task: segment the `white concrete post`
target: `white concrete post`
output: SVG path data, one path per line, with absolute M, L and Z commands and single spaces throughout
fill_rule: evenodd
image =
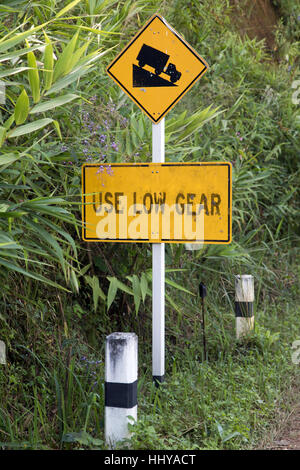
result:
M 237 275 L 235 281 L 235 306 L 236 328 L 236 338 L 239 339 L 243 336 L 248 333 L 254 329 L 254 313 L 253 309 L 254 299 L 254 280 L 252 275 Z
M 6 363 L 6 348 L 5 344 L 1 339 L 0 341 L 0 364 L 1 364 L 5 365 Z
M 138 368 L 138 336 L 134 333 L 127 333 L 115 332 L 106 337 L 105 362 L 105 439 L 106 443 L 110 448 L 114 448 L 117 442 L 130 438 L 130 433 L 128 426 L 129 421 L 128 416 L 132 416 L 136 422 L 137 418 L 137 390 Z
M 164 381 L 165 369 L 165 247 L 164 243 L 154 243 L 152 246 L 152 373 L 154 382 L 157 384 Z M 152 163 L 163 163 L 165 160 L 165 122 L 164 118 L 157 124 L 152 124 Z

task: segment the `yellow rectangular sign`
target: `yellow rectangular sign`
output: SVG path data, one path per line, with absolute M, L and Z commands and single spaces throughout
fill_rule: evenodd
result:
M 151 163 L 85 164 L 82 168 L 82 205 L 83 239 L 87 241 L 116 242 L 187 243 L 226 244 L 231 243 L 231 164 L 227 162 L 198 162 L 196 163 Z

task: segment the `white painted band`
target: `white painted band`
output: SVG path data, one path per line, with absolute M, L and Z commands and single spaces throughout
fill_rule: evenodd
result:
M 118 332 L 110 334 L 106 339 L 105 366 L 105 382 L 122 383 L 131 383 L 137 381 L 138 371 L 138 336 L 134 333 L 123 333 Z
M 250 317 L 236 317 L 236 336 L 238 339 L 247 334 L 254 329 L 254 316 Z
M 105 407 L 105 440 L 107 444 L 112 448 L 116 447 L 117 442 L 130 438 L 131 433 L 128 427 L 128 423 L 133 424 L 137 421 L 137 406 L 130 409 L 109 407 Z M 134 420 L 127 418 L 131 416 Z
M 254 280 L 252 275 L 237 275 L 235 278 L 235 301 L 240 302 L 254 302 Z

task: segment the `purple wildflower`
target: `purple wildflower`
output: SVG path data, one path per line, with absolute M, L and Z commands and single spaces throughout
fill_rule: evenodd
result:
M 99 174 L 104 172 L 104 168 L 102 164 L 97 171 L 96 174 Z
M 112 169 L 110 164 L 109 166 L 108 164 L 108 167 L 106 169 L 107 174 L 109 175 L 113 175 L 114 174 Z

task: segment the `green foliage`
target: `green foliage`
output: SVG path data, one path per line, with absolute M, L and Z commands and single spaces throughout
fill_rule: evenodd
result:
M 43 0 L 39 2 L 16 0 L 0 6 L 0 79 L 6 86 L 6 102 L 0 106 L 0 277 L 2 284 L 0 335 L 7 344 L 9 363 L 0 370 L 0 446 L 5 449 L 105 449 L 103 430 L 103 348 L 105 336 L 113 331 L 136 331 L 140 339 L 139 422 L 132 426 L 133 436 L 129 444 L 136 449 L 236 449 L 252 446 L 263 432 L 295 380 L 297 372 L 290 360 L 290 345 L 299 332 L 299 316 L 294 305 L 298 294 L 297 249 L 299 235 L 299 110 L 292 101 L 292 82 L 298 78 L 299 44 L 299 22 L 293 1 L 280 2 L 282 18 L 276 33 L 279 54 L 271 56 L 263 42 L 240 37 L 231 20 L 231 3 L 226 0 L 204 1 L 176 2 L 115 0 Z M 207 245 L 195 252 L 186 251 L 183 245 L 166 245 L 166 342 L 167 382 L 157 390 L 151 383 L 151 247 L 143 244 L 85 244 L 80 236 L 81 165 L 86 162 L 143 162 L 151 160 L 151 123 L 104 72 L 107 65 L 151 15 L 158 10 L 195 48 L 210 64 L 209 71 L 169 114 L 166 120 L 166 161 L 230 161 L 233 166 L 233 243 L 225 246 Z M 256 321 L 255 332 L 237 344 L 234 337 L 234 275 L 246 272 L 255 276 Z M 208 361 L 203 357 L 198 288 L 201 279 L 208 288 L 206 326 Z
M 60 122 L 64 119 L 64 114 L 60 112 L 58 120 L 46 116 L 76 99 L 81 96 L 72 92 L 57 96 L 61 91 L 68 87 L 93 68 L 92 63 L 102 55 L 97 48 L 87 54 L 88 41 L 82 47 L 79 41 L 79 29 L 60 53 L 57 47 L 54 55 L 53 43 L 57 41 L 41 31 L 45 24 L 17 34 L 13 38 L 10 32 L 2 37 L 0 47 L 0 60 L 2 64 L 2 78 L 7 80 L 10 75 L 10 60 L 18 61 L 19 66 L 15 69 L 19 80 L 6 87 L 6 102 L 2 110 L 2 132 L 1 136 L 2 152 L 0 158 L 2 187 L 2 207 L 1 230 L 6 233 L 7 242 L 1 246 L 1 263 L 3 274 L 9 269 L 57 287 L 63 287 L 44 276 L 46 267 L 59 263 L 66 282 L 74 288 L 74 282 L 70 281 L 70 272 L 74 281 L 74 272 L 72 265 L 76 260 L 77 250 L 74 240 L 61 226 L 55 225 L 54 220 L 76 225 L 75 218 L 67 201 L 63 198 L 53 197 L 56 191 L 56 179 L 54 175 L 48 176 L 46 168 L 54 169 L 53 165 L 46 152 L 41 158 L 37 157 L 36 149 L 54 132 L 50 129 L 40 137 L 37 133 L 51 124 L 60 139 L 62 139 Z M 59 246 L 63 238 L 72 244 L 74 259 L 66 248 Z M 38 48 L 30 46 L 37 41 L 37 35 L 40 36 Z M 42 253 L 48 257 L 47 263 L 41 257 Z M 27 51 L 22 45 L 26 41 Z M 41 53 L 44 49 L 44 63 Z M 11 51 L 18 46 L 22 48 Z M 64 13 L 55 15 L 60 17 Z M 67 12 L 68 8 L 61 10 Z M 9 167 L 14 163 L 14 168 Z

